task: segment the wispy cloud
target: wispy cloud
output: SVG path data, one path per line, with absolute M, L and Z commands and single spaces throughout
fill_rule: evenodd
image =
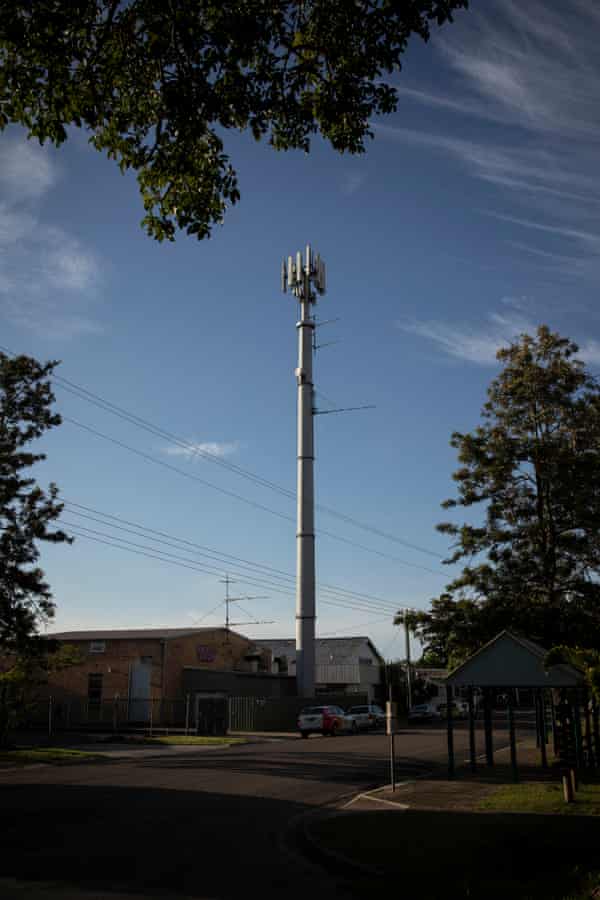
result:
M 597 162 L 600 145 L 600 57 L 596 49 L 600 12 L 596 0 L 569 0 L 557 5 L 535 0 L 491 0 L 458 19 L 451 29 L 440 32 L 433 41 L 446 65 L 443 89 L 423 82 L 417 87 L 404 83 L 398 87 L 404 106 L 411 103 L 436 109 L 444 119 L 444 129 L 421 130 L 376 123 L 376 131 L 390 139 L 422 146 L 455 159 L 472 176 L 498 187 L 503 206 L 511 202 L 520 213 L 521 225 L 540 231 L 535 243 L 552 252 L 551 235 L 579 240 L 578 246 L 569 248 L 581 264 L 564 268 L 566 274 L 596 278 L 600 272 L 600 246 L 596 232 L 600 187 L 597 175 Z
M 42 222 L 39 213 L 39 201 L 60 179 L 59 169 L 46 150 L 29 141 L 4 138 L 0 148 L 0 187 L 4 199 L 0 203 L 0 314 L 13 325 L 40 333 L 49 338 L 68 339 L 80 335 L 102 332 L 102 326 L 91 313 L 101 278 L 101 269 L 95 254 L 80 241 L 61 228 Z
M 397 321 L 397 326 L 403 331 L 426 339 L 434 343 L 447 355 L 470 362 L 482 365 L 488 365 L 496 363 L 496 353 L 502 346 L 506 346 L 522 333 L 532 333 L 536 327 L 521 314 L 516 313 L 490 313 L 483 324 L 476 326 L 451 323 L 440 320 L 428 320 Z
M 238 442 L 225 442 L 209 441 L 199 442 L 191 441 L 185 445 L 172 445 L 163 449 L 167 455 L 184 457 L 190 459 L 197 459 L 207 455 L 222 458 L 230 455 L 236 452 L 239 448 Z
M 535 334 L 537 325 L 528 311 L 533 304 L 525 297 L 504 297 L 501 302 L 504 310 L 489 313 L 484 320 L 476 324 L 459 324 L 442 320 L 400 320 L 396 324 L 399 329 L 429 341 L 435 345 L 448 356 L 479 365 L 492 365 L 497 362 L 496 357 L 498 350 L 509 345 L 523 334 Z M 593 339 L 585 339 L 577 342 L 579 347 L 578 358 L 591 365 L 600 365 L 600 341 Z
M 0 186 L 5 197 L 18 204 L 28 200 L 37 199 L 47 192 L 56 182 L 59 176 L 58 168 L 52 162 L 47 152 L 38 144 L 26 140 L 18 141 L 14 139 L 9 140 L 3 139 L 0 149 Z

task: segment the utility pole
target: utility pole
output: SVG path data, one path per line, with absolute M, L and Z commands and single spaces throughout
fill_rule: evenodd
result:
M 283 292 L 289 289 L 299 301 L 300 312 L 298 324 L 298 366 L 295 372 L 297 383 L 297 537 L 296 608 L 296 662 L 298 695 L 304 697 L 313 697 L 315 692 L 315 622 L 316 618 L 315 579 L 314 488 L 314 404 L 313 363 L 315 322 L 311 312 L 311 304 L 316 304 L 317 294 L 325 294 L 325 263 L 307 245 L 304 259 L 301 251 L 282 263 L 281 284 Z
M 409 712 L 412 705 L 411 665 L 410 650 L 410 635 L 408 622 L 405 615 L 404 623 L 405 635 L 406 668 L 407 697 L 408 711 Z
M 230 621 L 230 604 L 234 598 L 231 598 L 229 594 L 229 586 L 234 583 L 230 578 L 227 573 L 221 581 L 221 583 L 225 584 L 225 596 L 226 618 L 225 624 L 226 634 L 226 641 L 230 640 L 229 639 Z

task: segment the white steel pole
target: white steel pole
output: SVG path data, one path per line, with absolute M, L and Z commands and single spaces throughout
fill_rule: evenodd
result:
M 314 323 L 310 308 L 310 272 L 305 273 L 306 286 L 300 299 L 300 320 L 297 324 L 298 334 L 297 405 L 297 574 L 296 601 L 296 661 L 298 693 L 304 697 L 313 697 L 315 689 L 315 568 L 314 501 L 314 450 L 312 360 Z
M 298 336 L 298 366 L 295 373 L 297 382 L 297 540 L 296 635 L 296 677 L 299 697 L 313 697 L 315 692 L 315 624 L 316 618 L 315 577 L 314 489 L 313 356 L 315 324 L 310 305 L 316 303 L 317 294 L 325 294 L 325 263 L 306 246 L 305 257 L 300 253 L 283 261 L 281 275 L 283 292 L 290 290 L 298 300 L 300 307 L 300 318 L 297 324 Z

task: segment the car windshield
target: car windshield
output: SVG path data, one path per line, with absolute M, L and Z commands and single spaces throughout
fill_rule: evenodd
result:
M 356 707 L 351 707 L 349 711 L 351 713 L 357 714 L 369 712 L 368 707 L 364 706 L 354 706 Z
M 302 709 L 301 715 L 307 715 L 322 714 L 328 708 L 320 706 L 321 707 L 310 707 Z

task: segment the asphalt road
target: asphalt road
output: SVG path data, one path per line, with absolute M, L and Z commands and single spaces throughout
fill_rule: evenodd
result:
M 63 884 L 65 898 L 70 887 L 95 891 L 100 897 L 119 892 L 145 897 L 183 897 L 222 900 L 244 896 L 299 898 L 315 893 L 352 896 L 352 884 L 303 859 L 286 836 L 295 822 L 304 814 L 389 781 L 388 739 L 380 733 L 243 745 L 217 750 L 179 753 L 172 747 L 159 757 L 107 762 L 96 765 L 45 766 L 0 772 L 0 878 Z M 411 777 L 445 763 L 446 741 L 444 729 L 427 727 L 405 731 L 396 738 L 398 778 Z M 460 729 L 455 736 L 458 761 L 466 756 L 467 734 Z M 1 898 L 26 896 L 6 887 L 7 881 L 0 883 Z M 505 736 L 497 733 L 497 746 L 505 745 Z

